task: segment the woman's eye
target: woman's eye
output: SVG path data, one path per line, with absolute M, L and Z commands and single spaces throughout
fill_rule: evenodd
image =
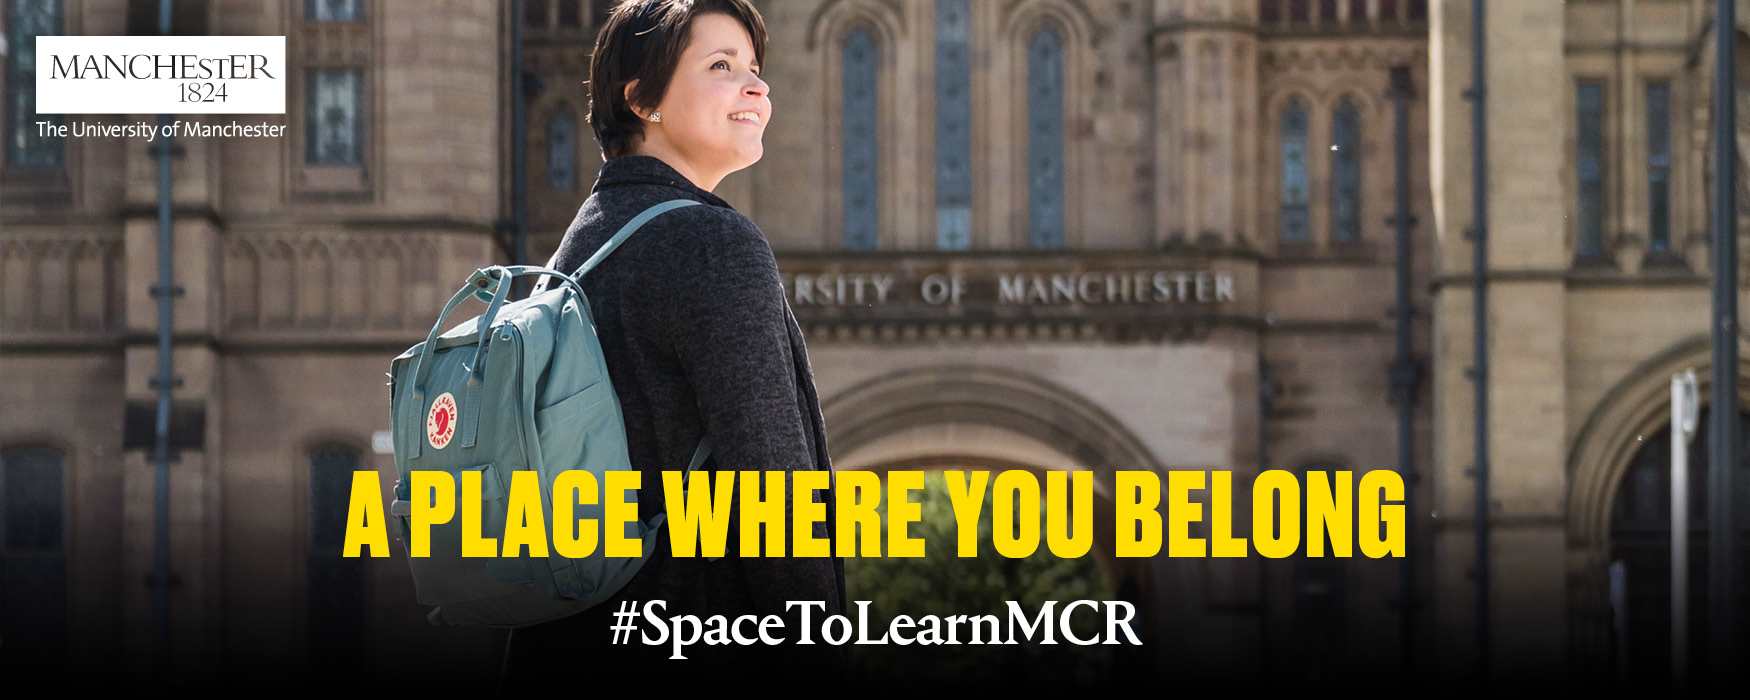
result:
M 720 60 L 712 65 L 712 68 L 717 68 L 715 67 L 721 66 L 728 70 L 729 66 L 726 60 Z

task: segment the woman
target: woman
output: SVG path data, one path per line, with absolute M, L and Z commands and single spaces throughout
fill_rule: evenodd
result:
M 772 250 L 757 226 L 711 192 L 725 176 L 758 162 L 772 107 L 760 70 L 767 40 L 763 20 L 747 0 L 631 0 L 615 7 L 597 38 L 589 71 L 590 123 L 606 158 L 596 183 L 547 266 L 573 274 L 624 222 L 652 205 L 679 197 L 704 203 L 662 214 L 646 224 L 580 281 L 588 295 L 613 384 L 622 405 L 632 462 L 643 470 L 640 519 L 659 513 L 664 502 L 659 470 L 684 468 L 701 436 L 709 435 L 713 453 L 700 469 L 831 469 L 822 418 L 803 339 L 785 298 Z M 666 600 L 668 615 L 780 615 L 789 620 L 783 636 L 796 640 L 798 613 L 786 610 L 786 600 L 824 601 L 813 619 L 843 610 L 842 561 L 834 558 L 738 558 L 739 521 L 731 515 L 729 554 L 721 559 L 671 558 L 666 526 L 653 556 L 619 595 L 581 615 L 512 632 L 505 659 L 508 682 L 564 678 L 581 664 L 645 665 L 686 673 L 713 661 L 741 664 L 835 663 L 838 654 L 820 646 L 787 648 L 696 645 L 687 649 L 685 661 L 670 660 L 667 646 L 609 645 L 612 616 L 622 601 Z M 829 537 L 823 522 L 815 536 Z

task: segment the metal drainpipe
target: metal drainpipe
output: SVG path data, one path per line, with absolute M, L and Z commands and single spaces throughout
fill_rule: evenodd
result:
M 1738 371 L 1737 254 L 1735 201 L 1736 181 L 1735 47 L 1736 43 L 1735 4 L 1730 0 L 1716 0 L 1716 61 L 1714 89 L 1715 124 L 1714 153 L 1717 174 L 1713 196 L 1712 367 L 1709 485 L 1708 599 L 1710 626 L 1709 676 L 1722 677 L 1734 661 L 1735 573 L 1732 470 L 1738 463 L 1738 404 L 1736 394 Z
M 1488 227 L 1486 83 L 1485 62 L 1485 0 L 1472 0 L 1472 83 L 1466 94 L 1472 105 L 1473 231 L 1473 311 L 1474 363 L 1469 374 L 1474 386 L 1475 417 L 1474 510 L 1475 642 L 1477 646 L 1479 675 L 1486 678 L 1490 671 L 1490 576 L 1489 413 L 1487 258 Z
M 1395 212 L 1391 220 L 1396 230 L 1396 297 L 1395 301 L 1396 347 L 1390 377 L 1397 416 L 1398 458 L 1399 470 L 1405 484 L 1404 509 L 1407 516 L 1404 521 L 1406 546 L 1413 547 L 1417 511 L 1414 504 L 1415 489 L 1419 480 L 1414 462 L 1413 421 L 1420 367 L 1413 356 L 1413 303 L 1411 297 L 1413 228 L 1416 222 L 1411 211 L 1409 178 L 1410 167 L 1409 108 L 1415 91 L 1408 66 L 1394 66 L 1390 72 L 1390 98 L 1393 104 L 1394 124 Z M 1407 674 L 1414 666 L 1414 561 L 1407 554 L 1400 563 L 1399 601 L 1400 619 L 1400 666 Z
M 527 149 L 525 84 L 523 66 L 523 24 L 525 0 L 513 0 L 511 11 L 511 58 L 512 106 L 511 110 L 512 132 L 512 264 L 525 264 L 527 257 L 527 224 L 526 220 L 527 198 Z
M 1259 417 L 1256 436 L 1259 466 L 1258 474 L 1271 468 L 1268 446 L 1268 420 L 1274 408 L 1276 393 L 1275 381 L 1264 353 L 1264 330 L 1260 330 L 1257 367 L 1259 380 L 1258 392 L 1259 408 Z M 1272 659 L 1270 605 L 1270 566 L 1260 567 L 1258 587 L 1259 597 L 1260 670 L 1268 683 L 1272 670 Z M 1265 323 L 1267 329 L 1271 322 L 1267 316 Z
M 154 383 L 158 394 L 155 421 L 154 547 L 151 585 L 154 617 L 159 638 L 159 657 L 160 668 L 167 669 L 172 658 L 171 644 L 169 588 L 170 584 L 170 424 L 174 384 L 173 345 L 173 302 L 180 290 L 174 285 L 172 195 L 173 191 L 172 164 L 174 142 L 169 129 L 172 122 L 170 115 L 161 113 L 158 117 L 161 141 L 153 152 L 157 159 L 158 272 L 160 282 L 149 291 L 158 304 L 158 369 Z M 170 35 L 172 28 L 172 0 L 160 0 L 158 28 L 161 35 Z

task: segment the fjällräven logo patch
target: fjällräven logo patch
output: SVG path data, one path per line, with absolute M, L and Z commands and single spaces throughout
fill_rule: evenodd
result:
M 441 450 L 446 447 L 454 436 L 458 415 L 457 404 L 453 394 L 446 392 L 436 398 L 429 409 L 426 424 L 426 431 L 428 442 L 432 448 Z

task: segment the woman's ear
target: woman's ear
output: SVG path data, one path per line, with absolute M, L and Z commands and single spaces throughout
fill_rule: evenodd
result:
M 627 84 L 624 89 L 623 96 L 628 107 L 640 120 L 646 119 L 647 115 L 639 112 L 641 111 L 634 101 L 632 97 L 634 93 L 635 87 L 639 82 L 637 78 Z

